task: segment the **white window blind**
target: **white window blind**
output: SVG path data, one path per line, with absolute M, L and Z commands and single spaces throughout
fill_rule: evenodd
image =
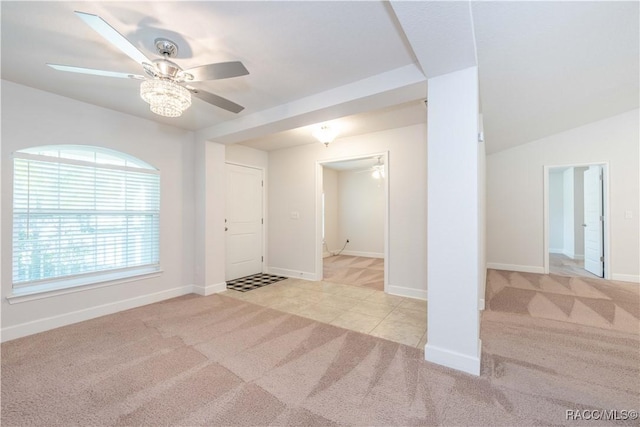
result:
M 127 166 L 132 163 L 124 158 L 120 164 L 114 160 L 113 151 L 104 163 L 99 163 L 100 152 L 96 152 L 92 161 L 84 160 L 87 156 L 64 156 L 62 149 L 55 158 L 49 151 L 45 155 L 20 152 L 14 154 L 13 229 L 13 287 L 17 288 L 66 278 L 118 270 L 125 271 L 147 266 L 159 266 L 159 234 L 160 178 L 158 170 Z

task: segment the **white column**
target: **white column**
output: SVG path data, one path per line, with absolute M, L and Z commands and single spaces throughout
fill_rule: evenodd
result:
M 478 141 L 478 80 L 477 67 L 472 67 L 428 79 L 428 318 L 428 338 L 425 353 L 425 360 L 476 375 L 480 373 L 481 344 L 479 337 L 479 291 L 481 287 L 481 262 L 483 242 L 480 223 L 482 202 L 479 193 L 481 154 Z
M 225 179 L 225 146 L 221 144 L 205 141 L 196 142 L 195 163 L 195 234 L 194 238 L 195 246 L 195 293 L 206 295 L 224 291 L 226 287 L 225 278 Z

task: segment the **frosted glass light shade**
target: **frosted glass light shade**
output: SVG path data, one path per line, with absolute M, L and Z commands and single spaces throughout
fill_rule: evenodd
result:
M 334 140 L 337 134 L 336 130 L 331 128 L 326 125 L 324 125 L 314 132 L 313 136 L 321 142 L 326 146 Z

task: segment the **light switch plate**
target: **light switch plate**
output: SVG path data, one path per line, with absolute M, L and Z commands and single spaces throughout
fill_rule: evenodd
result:
M 625 210 L 624 218 L 627 219 L 631 219 L 633 218 L 633 214 L 631 210 L 627 210 L 626 212 Z
M 300 216 L 299 217 L 299 212 L 297 211 L 292 211 L 290 214 L 290 218 L 296 220 L 298 220 Z

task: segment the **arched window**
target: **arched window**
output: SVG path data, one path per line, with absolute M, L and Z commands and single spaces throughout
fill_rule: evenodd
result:
M 14 153 L 13 208 L 13 291 L 34 292 L 81 285 L 159 271 L 159 238 L 160 176 L 158 171 L 146 163 L 123 153 L 98 147 L 62 145 L 31 148 Z

